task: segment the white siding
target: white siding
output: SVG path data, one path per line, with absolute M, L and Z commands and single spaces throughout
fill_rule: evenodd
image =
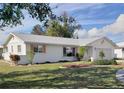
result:
M 46 52 L 44 53 L 36 53 L 34 57 L 33 63 L 39 63 L 47 61 L 54 62 L 58 61 L 62 56 L 62 47 L 61 46 L 47 45 L 46 46 Z
M 33 58 L 33 63 L 42 63 L 48 61 L 52 62 L 56 62 L 62 60 L 67 60 L 71 61 L 74 60 L 74 57 L 63 57 L 63 46 L 53 45 L 46 45 L 46 53 L 35 53 L 34 60 Z
M 91 59 L 93 51 L 92 52 L 92 47 L 87 47 L 87 51 L 86 49 L 85 53 L 83 57 L 83 60 L 87 60 Z
M 14 54 L 22 55 L 26 55 L 26 46 L 24 42 L 20 39 L 17 37 L 12 37 L 8 44 L 7 43 L 8 51 L 9 53 Z M 17 46 L 20 45 L 21 45 L 21 52 L 17 52 L 19 51 L 16 49 L 18 49 Z M 13 53 L 11 50 L 11 46 L 13 46 Z
M 99 55 L 100 51 L 103 51 L 105 55 L 106 56 L 102 58 L 104 59 L 108 59 L 109 60 L 113 58 L 112 56 L 112 52 L 111 48 L 103 48 L 105 49 L 99 48 L 95 48 L 95 55 L 96 59 L 99 59 L 100 61 L 100 56 Z
M 9 58 L 10 54 L 15 54 L 20 55 L 21 60 L 20 61 L 19 63 L 26 64 L 28 63 L 26 59 L 26 55 L 25 57 L 26 53 L 26 46 L 24 42 L 22 41 L 24 40 L 19 39 L 19 38 L 15 36 L 11 38 L 7 45 L 8 48 L 8 52 L 3 53 L 3 56 L 5 60 L 10 61 L 10 56 Z M 18 47 L 16 46 L 20 45 L 21 47 L 21 52 L 18 52 L 18 49 L 17 51 Z M 11 47 L 11 46 L 13 46 L 13 53 Z M 24 61 L 24 59 L 25 59 L 25 60 Z
M 113 59 L 115 55 L 114 54 L 114 48 L 110 42 L 109 42 L 105 39 L 102 39 L 98 40 L 94 42 L 91 44 L 89 45 L 93 47 L 93 55 L 92 56 L 93 60 L 95 60 L 99 59 L 99 53 L 102 49 L 105 55 L 105 58 L 103 59 L 109 59 L 107 60 L 112 59 Z

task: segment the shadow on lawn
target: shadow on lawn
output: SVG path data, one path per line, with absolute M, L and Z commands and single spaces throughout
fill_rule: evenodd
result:
M 124 88 L 124 84 L 122 84 L 116 80 L 115 74 L 117 70 L 118 69 L 105 67 L 101 67 L 99 68 L 74 68 L 66 69 L 48 70 L 32 71 L 26 72 L 28 71 L 21 71 L 13 72 L 6 74 L 0 74 L 0 88 L 8 88 L 13 89 L 18 88 L 16 89 L 35 88 L 57 88 L 61 89 L 66 88 L 72 89 L 73 88 L 77 89 L 78 88 Z

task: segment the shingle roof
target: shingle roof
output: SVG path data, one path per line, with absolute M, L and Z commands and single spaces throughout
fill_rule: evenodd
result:
M 24 42 L 31 43 L 38 43 L 51 44 L 64 45 L 78 45 L 78 40 L 76 39 L 65 38 L 57 37 L 46 36 L 40 35 L 24 34 L 12 33 L 12 35 L 14 35 L 18 37 L 24 41 Z
M 85 46 L 97 40 L 104 38 L 105 37 L 93 37 L 91 38 L 79 39 L 78 39 L 80 47 L 81 46 Z
M 91 43 L 96 40 L 103 38 L 104 37 L 98 37 L 83 39 L 77 39 L 67 38 L 57 37 L 47 36 L 39 35 L 25 34 L 15 33 L 11 33 L 11 34 L 16 36 L 23 40 L 24 42 L 31 43 L 39 43 L 50 44 L 65 45 L 70 45 L 81 46 L 85 46 L 90 43 Z

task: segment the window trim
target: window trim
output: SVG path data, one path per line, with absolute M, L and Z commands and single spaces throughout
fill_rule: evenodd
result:
M 34 52 L 37 53 L 45 53 L 46 51 L 46 46 L 44 45 L 37 45 L 33 47 Z
M 22 45 L 17 45 L 17 50 L 19 54 L 22 50 L 21 47 L 21 46 Z M 19 50 L 20 48 L 20 52 Z
M 4 53 L 8 52 L 8 47 L 7 46 L 3 48 L 5 49 L 3 51 Z
M 11 45 L 11 51 L 13 54 L 13 45 Z
M 63 47 L 63 56 L 66 57 L 72 57 L 76 56 L 76 47 L 68 47 L 71 48 L 72 54 L 71 56 L 68 56 L 67 49 L 67 47 Z

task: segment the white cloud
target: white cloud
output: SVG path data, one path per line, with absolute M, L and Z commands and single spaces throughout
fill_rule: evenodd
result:
M 97 36 L 102 35 L 103 35 L 103 32 L 97 29 L 98 28 L 94 28 L 92 29 L 87 32 L 89 37 Z
M 87 32 L 84 28 L 83 30 L 77 30 L 74 32 L 74 36 L 77 37 L 78 35 L 78 38 L 86 38 L 88 33 Z
M 107 33 L 108 32 L 112 32 L 114 34 L 121 33 L 119 32 L 124 32 L 124 14 L 121 14 L 114 23 L 106 26 L 102 28 L 103 31 Z
M 124 14 L 121 14 L 114 23 L 113 23 L 109 25 L 107 25 L 100 29 L 94 28 L 93 28 L 88 31 L 84 30 L 86 29 L 78 31 L 78 34 L 80 38 L 84 38 L 84 36 L 90 37 L 99 36 L 108 35 L 106 34 L 110 33 L 114 35 L 124 33 Z

